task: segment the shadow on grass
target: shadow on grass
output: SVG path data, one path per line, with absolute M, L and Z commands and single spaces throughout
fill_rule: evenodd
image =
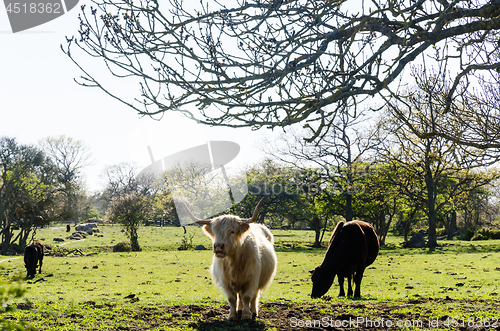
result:
M 385 254 L 398 254 L 403 255 L 426 254 L 430 255 L 437 254 L 450 254 L 473 253 L 483 253 L 500 252 L 500 240 L 474 241 L 450 240 L 438 241 L 438 247 L 407 248 L 394 244 L 388 244 L 380 247 L 380 253 Z
M 274 234 L 272 235 L 276 238 L 282 238 L 286 237 L 290 238 L 294 238 L 297 236 L 293 234 Z
M 316 300 L 320 302 L 344 303 L 351 303 L 353 304 L 367 302 L 372 302 L 377 299 L 376 298 L 369 296 L 364 296 L 356 298 L 351 296 L 348 296 L 342 297 L 325 295 L 320 298 L 311 299 L 314 301 Z
M 310 252 L 308 253 L 315 252 L 324 252 L 326 249 L 326 247 L 322 247 L 318 248 L 313 247 L 311 243 L 297 242 L 275 242 L 274 247 L 276 252 Z

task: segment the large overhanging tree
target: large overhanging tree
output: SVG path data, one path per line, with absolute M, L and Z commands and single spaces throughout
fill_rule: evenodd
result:
M 95 0 L 91 7 L 82 6 L 79 34 L 69 39 L 63 50 L 84 72 L 78 83 L 88 86 L 95 86 L 137 110 L 140 114 L 155 116 L 171 110 L 180 111 L 206 124 L 236 127 L 279 127 L 301 122 L 313 130 L 312 138 L 321 137 L 329 128 L 337 111 L 366 104 L 362 102 L 378 95 L 386 99 L 400 98 L 401 83 L 415 60 L 431 62 L 442 71 L 451 70 L 452 80 L 445 104 L 450 109 L 457 95 L 482 78 L 483 85 L 495 83 L 496 70 L 500 68 L 499 54 L 500 0 L 413 0 L 409 1 L 369 0 L 238 0 L 229 2 L 205 0 L 196 1 L 168 0 Z M 116 77 L 126 79 L 139 86 L 136 96 L 123 95 L 102 77 L 100 70 L 91 71 L 83 59 L 75 55 L 76 45 L 89 55 L 104 60 L 110 73 Z M 453 132 L 443 132 L 453 140 Z

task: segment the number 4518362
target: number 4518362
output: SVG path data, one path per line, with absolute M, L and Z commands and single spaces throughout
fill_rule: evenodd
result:
M 6 10 L 9 14 L 13 13 L 14 14 L 33 14 L 37 13 L 56 14 L 63 14 L 62 10 L 61 3 L 55 2 L 57 3 L 8 3 Z

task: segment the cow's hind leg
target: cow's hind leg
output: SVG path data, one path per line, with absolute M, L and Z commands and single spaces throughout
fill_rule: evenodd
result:
M 354 276 L 355 290 L 354 294 L 354 298 L 359 298 L 361 297 L 360 292 L 361 282 L 363 277 L 364 269 L 364 268 L 357 271 Z
M 39 273 L 41 273 L 43 261 L 43 257 L 39 259 Z

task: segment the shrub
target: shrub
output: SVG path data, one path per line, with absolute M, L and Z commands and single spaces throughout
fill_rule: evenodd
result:
M 178 250 L 185 250 L 192 249 L 193 247 L 192 240 L 194 236 L 194 234 L 190 236 L 184 235 L 184 238 L 183 236 L 181 244 L 178 248 Z
M 448 234 L 446 229 L 444 228 L 439 228 L 437 229 L 436 230 L 436 235 L 437 237 L 441 237 L 446 235 Z
M 467 229 L 466 234 L 464 239 L 474 241 L 479 240 L 500 239 L 500 231 L 496 230 L 491 230 L 487 228 L 476 229 L 472 229 L 471 228 Z
M 133 192 L 124 195 L 115 197 L 111 202 L 108 211 L 109 219 L 115 223 L 123 225 L 130 240 L 131 250 L 134 251 L 140 251 L 141 249 L 138 240 L 138 228 L 140 223 L 148 219 L 148 216 L 150 209 L 148 201 L 145 197 Z
M 490 239 L 500 239 L 500 230 L 490 230 Z
M 471 239 L 471 241 L 486 240 L 490 239 L 489 238 L 481 233 L 476 233 Z
M 473 238 L 476 233 L 477 228 L 473 227 L 468 227 L 466 230 L 465 234 L 463 238 L 463 240 L 469 241 Z
M 25 323 L 18 324 L 9 320 L 9 318 L 4 316 L 3 313 L 15 311 L 16 307 L 9 303 L 10 299 L 19 298 L 23 296 L 26 291 L 26 289 L 20 280 L 20 278 L 10 283 L 0 279 L 0 330 L 8 330 L 6 331 L 14 330 L 18 331 L 31 330 L 36 330 L 33 328 L 25 325 Z
M 125 242 L 120 242 L 122 243 L 119 243 L 114 246 L 113 247 L 113 252 L 130 252 L 131 250 L 131 246 L 130 244 Z

